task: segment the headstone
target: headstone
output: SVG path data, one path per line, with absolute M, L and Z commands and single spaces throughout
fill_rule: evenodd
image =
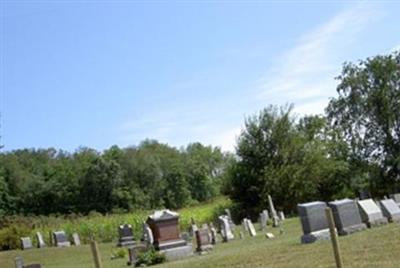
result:
M 29 237 L 23 237 L 19 240 L 21 240 L 21 248 L 24 250 L 28 249 L 32 249 L 33 248 L 31 238 Z
M 395 193 L 397 194 L 393 194 L 389 195 L 390 198 L 394 200 L 397 205 L 400 206 L 400 193 Z
M 64 231 L 55 231 L 57 232 L 53 232 L 53 239 L 56 247 L 69 247 L 71 244 L 68 240 L 66 235 Z
M 37 246 L 38 248 L 42 248 L 46 247 L 46 245 L 43 238 L 42 234 L 39 232 L 36 233 L 37 241 Z
M 297 205 L 299 217 L 301 221 L 303 232 L 301 239 L 301 243 L 312 243 L 318 240 L 324 240 L 329 239 L 330 235 L 328 227 L 328 224 L 325 212 L 326 203 L 318 201 L 313 202 L 305 203 Z
M 220 225 L 221 235 L 223 239 L 223 242 L 227 242 L 230 240 L 234 239 L 234 236 L 231 229 L 231 225 L 229 224 L 229 220 L 228 216 L 224 215 L 220 216 L 219 215 L 219 219 Z
M 263 210 L 259 215 L 260 224 L 260 228 L 263 232 L 266 229 L 268 221 L 269 216 L 268 215 L 268 210 Z
M 252 224 L 251 220 L 247 219 L 245 219 L 246 225 L 247 225 L 250 236 L 254 237 L 255 235 L 256 237 L 256 231 L 253 224 Z
M 276 237 L 271 233 L 267 232 L 269 233 L 266 233 L 265 235 L 267 239 L 272 239 Z
M 179 214 L 175 212 L 168 210 L 160 210 L 155 212 L 149 216 L 146 223 L 148 224 L 153 234 L 154 238 L 154 244 L 155 249 L 165 254 L 166 258 L 170 260 L 182 258 L 189 256 L 193 254 L 192 244 L 181 238 L 179 228 Z
M 24 265 L 23 258 L 19 256 L 14 259 L 15 263 L 15 267 L 18 268 L 24 268 Z
M 118 227 L 119 239 L 117 246 L 122 247 L 132 246 L 136 244 L 133 233 L 132 228 L 133 227 L 129 224 L 123 224 L 125 225 L 121 225 Z
M 138 254 L 144 252 L 148 250 L 147 246 L 142 244 L 139 244 L 128 247 L 128 265 L 135 265 L 137 261 Z
M 339 235 L 347 235 L 359 231 L 366 229 L 366 225 L 362 222 L 360 214 L 356 202 L 352 200 L 348 199 L 341 200 L 329 202 L 329 206 L 331 207 L 336 227 Z
M 201 228 L 196 231 L 195 236 L 196 236 L 197 252 L 203 252 L 207 251 L 212 250 L 213 246 L 212 246 L 208 231 L 208 228 Z
M 214 223 L 210 223 L 210 227 L 211 239 L 211 244 L 214 245 L 217 243 L 217 232 L 213 224 Z
M 247 218 L 243 218 L 242 222 L 242 226 L 245 232 L 246 232 L 250 231 L 248 229 L 247 221 Z
M 148 244 L 148 245 L 152 245 L 154 243 L 154 239 L 153 234 L 149 226 L 144 221 L 143 224 L 143 235 L 142 240 Z
M 231 209 L 225 209 L 225 212 L 228 217 L 229 225 L 230 223 L 230 228 L 232 231 L 235 230 L 236 225 L 234 224 L 230 210 Z
M 388 223 L 387 218 L 384 217 L 382 212 L 381 210 L 375 202 L 371 199 L 368 199 L 364 200 L 357 201 L 359 209 L 362 221 L 370 228 Z
M 278 227 L 279 225 L 279 218 L 274 206 L 272 199 L 272 198 L 269 194 L 268 196 L 268 200 L 271 213 L 272 223 L 273 221 L 273 227 Z
M 280 221 L 284 221 L 285 220 L 285 216 L 283 211 L 279 211 L 279 217 Z
M 400 222 L 400 209 L 399 207 L 393 199 L 388 199 L 380 201 L 380 202 L 383 214 L 390 222 Z
M 191 219 L 191 223 L 190 232 L 191 236 L 194 236 L 197 230 L 199 229 L 196 224 L 194 219 L 193 218 L 192 216 Z
M 73 240 L 73 244 L 76 246 L 80 246 L 81 244 L 80 238 L 78 234 L 79 233 L 74 233 L 72 234 Z
M 363 189 L 365 190 L 360 190 L 359 193 L 359 200 L 361 200 L 370 199 L 371 197 L 371 193 L 367 190 Z

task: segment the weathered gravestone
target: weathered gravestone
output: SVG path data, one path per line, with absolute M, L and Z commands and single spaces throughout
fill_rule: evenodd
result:
M 235 230 L 236 225 L 234 224 L 230 210 L 231 209 L 225 209 L 226 216 L 228 217 L 229 225 L 230 223 L 230 228 L 232 231 Z
M 20 237 L 21 244 L 21 248 L 24 250 L 28 249 L 32 249 L 33 247 L 32 242 L 30 237 L 22 237 L 21 239 Z
M 269 218 L 268 214 L 268 210 L 264 210 L 259 214 L 260 228 L 263 232 L 266 229 L 268 220 Z
M 76 246 L 80 246 L 81 244 L 80 238 L 78 234 L 79 233 L 73 233 L 72 236 L 73 240 L 73 244 Z
M 223 241 L 223 242 L 227 242 L 234 239 L 234 236 L 231 229 L 231 225 L 229 224 L 229 220 L 228 216 L 224 215 L 220 216 L 219 215 L 220 230 Z
M 274 206 L 272 199 L 273 198 L 269 195 L 268 194 L 268 199 L 271 215 L 272 220 L 273 224 L 273 227 L 278 227 L 279 225 L 279 218 Z
M 69 247 L 71 244 L 68 240 L 66 235 L 64 231 L 55 231 L 57 232 L 53 232 L 53 240 L 55 244 L 56 247 Z
M 299 217 L 301 221 L 303 232 L 301 239 L 301 243 L 312 243 L 318 240 L 324 240 L 329 239 L 330 235 L 328 227 L 328 224 L 325 212 L 326 203 L 318 201 L 313 202 L 305 203 L 297 205 Z
M 397 194 L 393 194 L 389 195 L 390 198 L 394 200 L 397 205 L 400 206 L 400 193 L 395 193 Z
M 43 238 L 42 234 L 39 232 L 36 233 L 37 242 L 37 246 L 38 248 L 42 248 L 46 247 L 46 245 Z
M 359 231 L 366 229 L 366 225 L 362 222 L 360 214 L 356 202 L 352 200 L 348 199 L 341 200 L 329 202 L 329 207 L 331 207 L 334 219 L 335 225 L 337 229 L 339 235 L 347 235 Z
M 250 220 L 246 218 L 244 220 L 245 224 L 247 227 L 247 229 L 251 237 L 252 235 L 252 237 L 256 236 L 256 231 L 253 224 L 252 224 L 251 220 Z
M 144 221 L 143 224 L 143 234 L 142 241 L 143 241 L 149 245 L 152 245 L 154 243 L 154 239 L 153 234 L 149 226 Z
M 154 238 L 154 244 L 155 249 L 165 254 L 166 258 L 170 260 L 182 258 L 189 256 L 193 254 L 192 245 L 183 239 L 181 238 L 179 228 L 179 214 L 168 210 L 161 210 L 156 212 L 148 217 L 147 222 L 153 234 Z
M 284 221 L 285 220 L 285 216 L 283 211 L 279 211 L 279 217 L 280 221 Z
M 250 231 L 248 229 L 247 221 L 247 218 L 243 218 L 242 221 L 242 226 L 245 232 L 246 232 Z
M 210 224 L 211 243 L 213 245 L 215 245 L 217 242 L 217 232 L 212 222 Z
M 14 259 L 15 263 L 15 267 L 18 268 L 41 268 L 43 267 L 39 264 L 36 264 L 24 265 L 24 262 L 22 257 L 19 256 Z
M 375 202 L 371 199 L 367 199 L 365 200 L 360 200 L 357 202 L 361 216 L 362 221 L 370 228 L 388 223 L 387 218 L 384 217 L 382 212 L 381 210 Z
M 132 230 L 132 226 L 129 224 L 123 224 L 125 225 L 121 225 L 118 227 L 119 239 L 117 246 L 122 247 L 128 247 L 132 246 L 136 244 L 136 242 L 134 239 L 133 231 Z
M 128 265 L 135 265 L 137 261 L 138 255 L 140 253 L 146 252 L 148 249 L 148 247 L 146 245 L 142 244 L 139 244 L 128 247 Z
M 212 246 L 208 230 L 208 228 L 201 228 L 196 231 L 195 236 L 196 236 L 197 252 L 203 252 L 212 250 L 213 246 Z
M 391 222 L 399 222 L 400 220 L 400 209 L 393 199 L 389 199 L 385 200 L 381 200 L 380 203 L 381 208 L 384 216 Z

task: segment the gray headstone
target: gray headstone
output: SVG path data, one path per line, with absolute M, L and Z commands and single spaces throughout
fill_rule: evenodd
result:
M 251 220 L 247 219 L 246 220 L 246 224 L 247 222 L 248 229 L 250 236 L 254 237 L 255 235 L 256 237 L 256 231 L 253 224 L 252 224 Z
M 73 242 L 75 246 L 80 246 L 81 244 L 80 238 L 78 234 L 79 233 L 74 233 L 72 234 L 73 240 Z
M 248 230 L 247 219 L 245 218 L 243 218 L 242 222 L 242 226 L 245 232 L 246 232 L 250 231 Z
M 36 235 L 38 244 L 37 245 L 38 248 L 44 248 L 46 245 L 43 238 L 42 234 L 39 232 L 37 232 Z
M 23 237 L 19 240 L 21 240 L 21 248 L 24 250 L 28 249 L 32 249 L 33 248 L 31 238 L 29 237 Z
M 334 218 L 336 228 L 337 228 L 339 235 L 347 235 L 357 231 L 360 231 L 366 229 L 366 225 L 362 222 L 360 214 L 356 202 L 352 200 L 348 199 L 341 200 L 329 202 L 329 206 L 331 207 Z
M 132 230 L 132 226 L 129 224 L 123 224 L 125 225 L 121 225 L 118 227 L 119 239 L 117 246 L 131 246 L 136 244 L 136 242 L 134 240 L 133 232 Z
M 285 216 L 283 211 L 279 211 L 279 218 L 282 222 L 283 221 L 285 220 Z
M 66 235 L 64 231 L 55 231 L 57 232 L 53 232 L 53 239 L 56 247 L 69 247 L 71 244 L 68 240 Z
M 310 243 L 314 242 L 318 240 L 322 240 L 329 239 L 329 233 L 328 224 L 325 212 L 326 203 L 318 201 L 313 202 L 305 203 L 297 205 L 299 215 L 301 222 L 303 231 L 303 235 L 301 238 L 301 243 Z
M 359 208 L 362 221 L 369 227 L 379 226 L 380 225 L 388 223 L 387 218 L 384 217 L 382 212 L 381 210 L 375 202 L 371 199 L 367 199 L 365 200 L 361 200 L 357 202 Z
M 143 222 L 143 241 L 144 241 L 150 245 L 152 245 L 154 242 L 154 237 L 151 229 L 148 225 L 147 223 Z
M 23 258 L 19 256 L 14 259 L 15 261 L 15 267 L 18 268 L 24 268 L 24 265 Z
M 268 194 L 268 199 L 271 215 L 271 216 L 273 223 L 273 227 L 278 227 L 279 225 L 279 218 L 274 206 L 272 199 L 273 198 L 269 195 Z
M 388 199 L 380 201 L 381 208 L 382 208 L 383 215 L 389 219 L 389 221 L 394 222 L 399 222 L 400 220 L 400 209 L 399 207 L 393 199 Z
M 262 210 L 264 211 L 259 214 L 260 226 L 260 228 L 263 232 L 266 229 L 269 216 L 268 215 L 268 211 L 266 210 Z
M 228 242 L 230 240 L 234 239 L 234 236 L 231 230 L 231 227 L 229 223 L 229 219 L 228 216 L 222 215 L 224 216 L 219 216 L 220 227 L 221 231 L 221 235 L 223 239 L 224 242 Z
M 225 209 L 226 217 L 227 215 L 230 226 L 230 229 L 233 230 L 234 230 L 236 226 L 235 225 L 233 221 L 232 216 L 230 210 L 231 209 Z
M 400 205 L 400 193 L 395 193 L 397 194 L 392 194 L 388 196 L 395 201 L 396 204 L 397 202 L 397 205 Z

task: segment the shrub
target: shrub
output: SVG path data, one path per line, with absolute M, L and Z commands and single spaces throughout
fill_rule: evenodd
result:
M 153 248 L 149 250 L 148 251 L 141 253 L 138 254 L 137 261 L 135 265 L 137 267 L 143 265 L 153 265 L 162 263 L 166 261 L 166 258 L 164 254 L 157 251 Z
M 16 226 L 11 226 L 0 230 L 0 249 L 3 250 L 16 249 L 21 248 L 21 244 L 20 239 L 22 237 L 29 236 L 31 232 L 31 231 L 28 227 L 24 226 L 20 226 L 14 225 Z

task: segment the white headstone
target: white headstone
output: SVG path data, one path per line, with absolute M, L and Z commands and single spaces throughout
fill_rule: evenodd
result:
M 80 246 L 81 244 L 80 238 L 78 234 L 77 233 L 73 233 L 72 235 L 73 239 L 73 242 L 75 246 Z
M 23 237 L 19 240 L 21 240 L 21 246 L 23 250 L 30 249 L 32 249 L 33 248 L 31 238 L 29 237 Z
M 364 200 L 359 200 L 358 203 L 360 210 L 361 217 L 364 223 L 365 223 L 370 227 L 387 223 L 387 219 L 383 216 L 383 214 L 381 210 L 375 202 L 371 199 L 366 199 Z
M 38 244 L 38 248 L 44 248 L 46 245 L 43 238 L 42 234 L 39 232 L 37 232 L 36 235 Z
M 380 203 L 382 210 L 384 216 L 388 218 L 391 222 L 396 222 L 400 221 L 400 209 L 399 207 L 393 199 L 388 199 L 384 200 L 381 200 Z
M 252 236 L 252 237 L 256 236 L 256 231 L 253 224 L 252 224 L 251 220 L 247 219 L 246 220 L 250 236 Z
M 224 241 L 226 242 L 230 240 L 234 239 L 234 236 L 231 230 L 231 226 L 230 225 L 228 216 L 227 216 L 224 215 L 219 217 L 221 228 L 221 234 L 223 238 Z

